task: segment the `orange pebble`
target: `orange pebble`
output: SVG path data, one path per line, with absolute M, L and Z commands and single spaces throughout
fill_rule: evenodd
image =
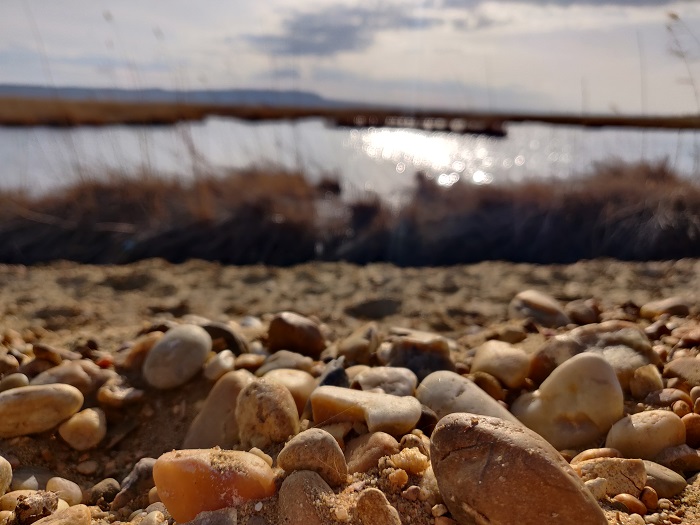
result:
M 177 522 L 185 522 L 193 520 L 199 512 L 237 506 L 248 501 L 271 497 L 275 492 L 274 473 L 269 465 L 259 457 L 248 452 L 214 449 L 185 450 L 173 451 L 162 455 L 156 462 L 153 469 L 153 476 L 160 499 Z

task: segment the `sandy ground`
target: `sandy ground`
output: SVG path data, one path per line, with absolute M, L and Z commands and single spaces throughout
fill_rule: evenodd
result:
M 230 267 L 196 260 L 176 266 L 157 259 L 124 266 L 89 266 L 63 262 L 38 267 L 0 266 L 0 328 L 17 330 L 24 338 L 72 349 L 88 343 L 102 351 L 116 352 L 135 337 L 141 329 L 164 317 L 202 316 L 214 320 L 238 320 L 247 314 L 264 318 L 270 314 L 287 309 L 315 317 L 325 324 L 330 341 L 341 338 L 368 320 L 361 315 L 375 317 L 383 331 L 398 326 L 438 332 L 462 342 L 464 346 L 507 323 L 507 305 L 516 293 L 526 289 L 538 289 L 564 301 L 595 298 L 605 311 L 616 311 L 653 300 L 678 295 L 693 298 L 700 297 L 700 260 L 689 259 L 670 262 L 625 263 L 609 260 L 586 261 L 567 266 L 542 266 L 496 262 L 441 268 L 401 268 L 377 263 L 361 267 L 340 263 L 310 263 L 286 269 L 262 266 Z M 174 391 L 152 394 L 134 413 L 109 414 L 109 431 L 104 446 L 91 452 L 76 452 L 55 438 L 46 435 L 0 440 L 0 452 L 14 456 L 22 466 L 42 467 L 88 487 L 105 477 L 122 478 L 140 457 L 154 457 L 180 446 L 189 424 L 212 384 L 200 378 Z M 92 459 L 98 460 L 98 472 L 85 476 L 74 469 L 79 462 Z M 690 524 L 696 519 L 697 491 L 689 491 L 686 518 Z M 367 306 L 367 301 L 385 299 L 381 308 Z

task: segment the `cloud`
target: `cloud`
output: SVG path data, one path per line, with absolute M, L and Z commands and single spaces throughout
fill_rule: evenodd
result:
M 282 22 L 282 34 L 245 35 L 245 39 L 257 49 L 272 54 L 302 56 L 331 56 L 344 52 L 361 51 L 367 49 L 374 41 L 376 34 L 380 31 L 388 29 L 399 30 L 418 30 L 425 29 L 444 24 L 444 19 L 408 12 L 405 8 L 397 5 L 391 5 L 375 8 L 357 6 L 335 5 L 311 12 L 294 12 Z
M 512 3 L 525 3 L 539 6 L 552 5 L 567 7 L 572 6 L 630 6 L 634 7 L 655 6 L 662 6 L 677 3 L 678 0 L 507 0 Z M 484 3 L 489 0 L 444 0 L 443 7 L 465 7 L 469 8 L 477 6 Z

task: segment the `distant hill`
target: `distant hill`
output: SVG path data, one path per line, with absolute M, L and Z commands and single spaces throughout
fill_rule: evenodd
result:
M 43 99 L 54 98 L 66 100 L 97 100 L 95 101 L 186 103 L 236 105 L 315 107 L 347 107 L 349 103 L 326 99 L 314 93 L 301 91 L 284 90 L 242 89 L 214 90 L 198 90 L 178 91 L 159 89 L 133 89 L 66 87 L 48 87 L 29 85 L 0 85 L 0 97 L 14 97 Z

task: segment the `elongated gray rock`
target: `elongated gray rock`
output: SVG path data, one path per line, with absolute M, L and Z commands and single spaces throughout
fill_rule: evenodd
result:
M 82 393 L 75 387 L 63 384 L 42 385 L 19 387 L 0 393 L 0 437 L 6 438 L 20 436 L 42 432 L 52 429 L 79 411 L 82 406 L 84 399 Z
M 441 495 L 453 518 L 463 525 L 558 525 L 568 523 L 580 525 L 608 525 L 605 515 L 583 482 L 556 450 L 540 436 L 520 425 L 515 425 L 498 418 L 465 413 L 448 415 L 439 422 L 431 438 L 431 461 Z

